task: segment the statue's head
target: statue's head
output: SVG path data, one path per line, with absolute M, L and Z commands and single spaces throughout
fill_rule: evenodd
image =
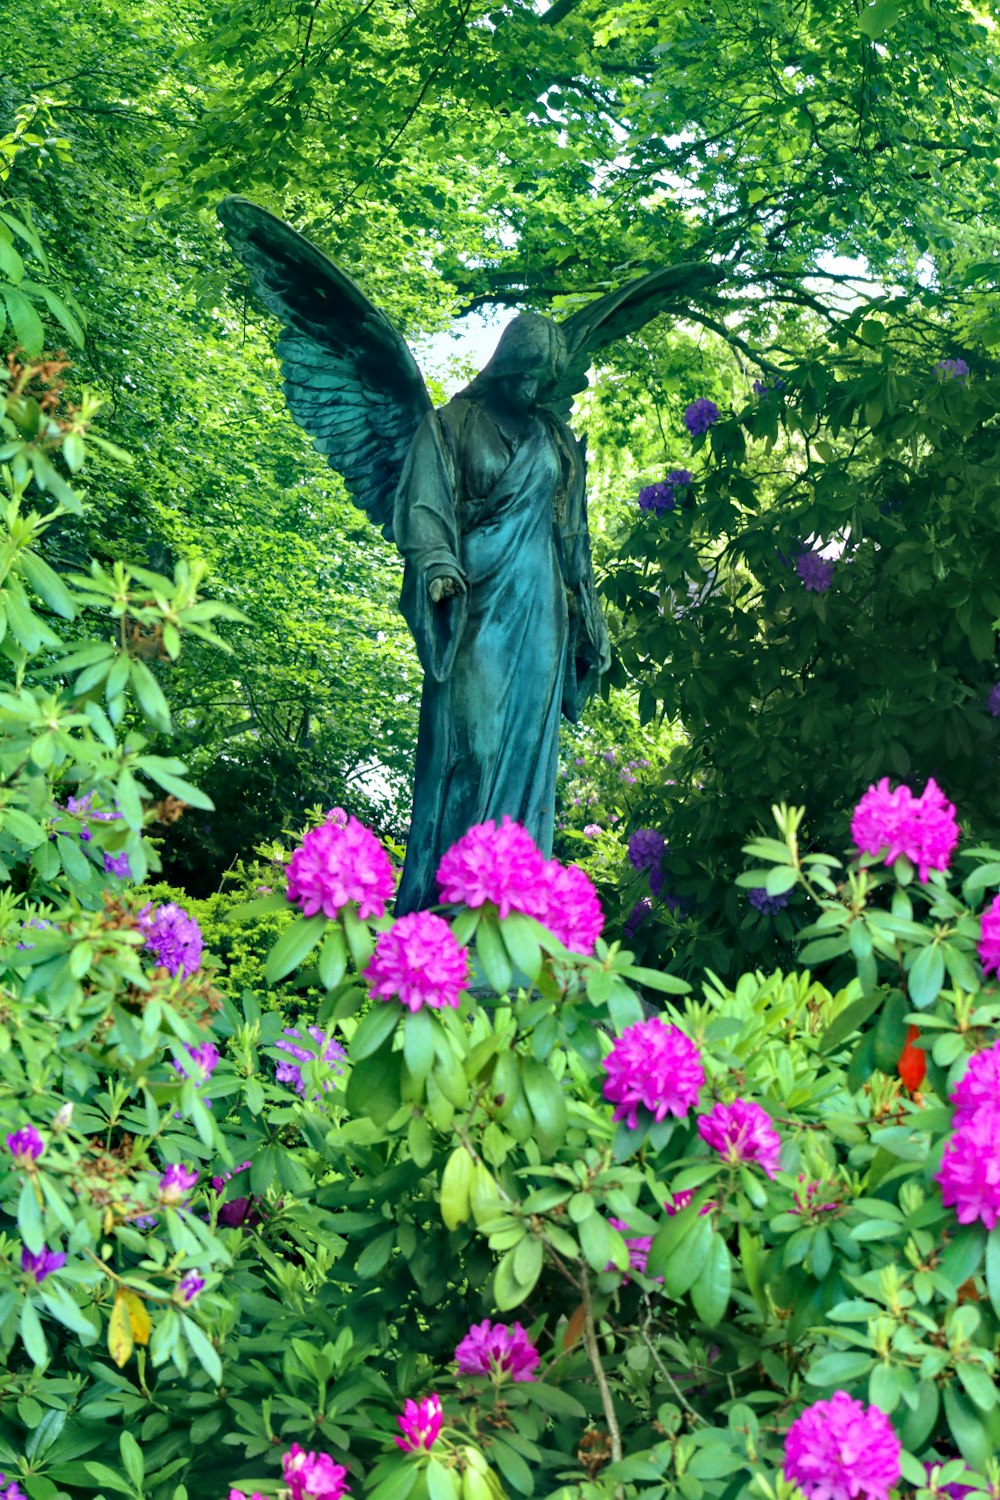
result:
M 543 402 L 564 371 L 567 358 L 566 343 L 559 326 L 550 319 L 535 313 L 525 313 L 517 317 L 504 329 L 496 349 L 486 366 L 460 394 L 465 400 L 484 396 L 491 385 L 503 383 L 506 394 L 514 396 L 518 389 L 526 393 L 535 387 L 529 403 Z

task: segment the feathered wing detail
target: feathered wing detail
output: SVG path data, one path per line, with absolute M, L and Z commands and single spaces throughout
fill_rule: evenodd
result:
M 618 290 L 598 298 L 558 323 L 567 345 L 568 358 L 565 370 L 547 402 L 551 409 L 564 420 L 568 418 L 572 397 L 587 387 L 587 374 L 595 353 L 609 344 L 637 330 L 661 312 L 682 313 L 694 298 L 722 280 L 725 273 L 722 268 L 712 265 L 693 263 L 665 267 L 633 280 Z
M 305 238 L 269 212 L 241 197 L 228 197 L 216 210 L 231 246 L 248 270 L 255 297 L 284 324 L 277 342 L 287 403 L 295 420 L 313 437 L 316 447 L 345 480 L 352 499 L 392 541 L 393 499 L 408 449 L 422 419 L 432 406 L 419 369 L 400 333 L 351 280 Z

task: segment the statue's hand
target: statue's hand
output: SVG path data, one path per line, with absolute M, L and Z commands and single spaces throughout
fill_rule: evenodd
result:
M 439 576 L 430 581 L 429 588 L 430 597 L 433 603 L 439 603 L 444 599 L 451 598 L 466 592 L 465 585 L 459 580 L 450 576 Z

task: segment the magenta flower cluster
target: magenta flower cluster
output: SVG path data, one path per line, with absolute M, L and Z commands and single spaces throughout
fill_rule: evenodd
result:
M 13 1480 L 8 1481 L 4 1473 L 0 1471 L 0 1500 L 28 1500 L 25 1491 Z
M 993 973 L 1000 977 L 1000 895 L 996 895 L 983 913 L 980 920 L 980 938 L 978 946 L 978 952 L 985 976 Z
M 146 945 L 154 955 L 158 966 L 165 968 L 171 976 L 191 977 L 200 967 L 203 948 L 203 939 L 198 923 L 176 904 L 168 903 L 154 909 L 149 902 L 138 914 L 137 925 L 144 935 Z
M 514 1382 L 534 1381 L 539 1355 L 519 1321 L 510 1326 L 484 1320 L 473 1326 L 456 1348 L 455 1357 L 460 1373 L 490 1376 L 496 1380 L 507 1378 Z
M 306 1031 L 316 1045 L 313 1049 L 300 1045 L 304 1039 L 296 1028 L 286 1028 L 275 1043 L 275 1048 L 289 1054 L 294 1060 L 277 1064 L 275 1076 L 278 1082 L 290 1084 L 300 1096 L 305 1097 L 306 1084 L 301 1067 L 306 1063 L 320 1061 L 328 1066 L 335 1074 L 340 1075 L 344 1070 L 337 1065 L 345 1060 L 346 1052 L 334 1038 L 327 1040 L 323 1029 L 316 1026 L 309 1026 Z M 317 1100 L 325 1093 L 337 1087 L 333 1077 L 320 1081 L 320 1092 L 312 1097 Z
M 801 1489 L 808 1500 L 886 1500 L 901 1476 L 901 1445 L 888 1418 L 874 1406 L 866 1406 L 839 1390 L 828 1400 L 820 1400 L 805 1409 L 790 1427 L 785 1440 L 784 1478 Z
M 923 793 L 917 798 L 905 784 L 892 791 L 886 776 L 875 785 L 871 785 L 858 803 L 852 818 L 851 836 L 861 852 L 876 857 L 881 856 L 887 866 L 903 855 L 916 866 L 920 881 L 926 883 L 931 869 L 946 871 L 959 837 L 954 805 L 947 800 L 933 778 L 929 779 Z
M 970 1224 L 979 1220 L 989 1229 L 993 1229 L 1000 1218 L 1000 1043 L 996 1041 L 992 1047 L 973 1056 L 959 1082 L 949 1096 L 954 1106 L 954 1132 L 948 1139 L 936 1178 L 940 1186 L 943 1205 L 954 1208 L 959 1224 Z
M 648 1257 L 654 1236 L 630 1236 L 630 1227 L 627 1222 L 616 1218 L 610 1218 L 610 1224 L 624 1236 L 629 1253 L 629 1269 L 643 1275 L 647 1273 Z M 617 1270 L 613 1263 L 609 1263 L 605 1270 Z M 628 1284 L 629 1276 L 625 1274 L 622 1285 Z M 662 1283 L 664 1278 L 658 1276 L 657 1281 Z
M 44 1143 L 40 1134 L 33 1126 L 25 1126 L 7 1135 L 6 1144 L 16 1167 L 29 1167 L 44 1153 Z
M 780 1165 L 781 1140 L 765 1110 L 755 1103 L 738 1098 L 730 1104 L 717 1103 L 709 1113 L 700 1117 L 697 1123 L 699 1133 L 709 1146 L 731 1164 L 756 1162 L 769 1178 L 774 1178 Z
M 345 1467 L 336 1464 L 329 1455 L 304 1450 L 295 1442 L 283 1458 L 283 1476 L 292 1500 L 337 1500 L 350 1490 L 346 1483 L 347 1471 Z
M 455 939 L 447 922 L 437 915 L 421 910 L 400 917 L 389 931 L 379 934 L 373 955 L 364 973 L 372 994 L 387 1000 L 396 998 L 413 1013 L 425 1006 L 433 1008 L 457 1007 L 468 976 L 468 952 Z
M 557 859 L 546 860 L 525 828 L 506 816 L 498 827 L 493 820 L 474 826 L 442 857 L 437 877 L 442 902 L 463 904 L 474 909 L 491 902 L 503 919 L 513 911 L 536 918 L 570 950 L 583 954 L 592 953 L 603 926 L 603 914 L 591 880 L 578 866 L 562 866 Z
M 402 1435 L 393 1439 L 400 1449 L 407 1452 L 428 1451 L 436 1441 L 440 1433 L 443 1421 L 442 1405 L 438 1395 L 434 1393 L 419 1402 L 407 1399 L 403 1413 L 396 1418 Z
M 66 1264 L 67 1256 L 64 1252 L 56 1252 L 43 1248 L 41 1252 L 31 1253 L 25 1245 L 21 1252 L 21 1269 L 28 1277 L 37 1284 L 44 1282 L 48 1276 Z
M 638 495 L 638 503 L 641 510 L 654 513 L 658 515 L 676 508 L 678 501 L 678 492 L 691 484 L 693 477 L 690 471 L 683 469 L 669 471 L 665 480 L 641 488 Z
M 637 1129 L 639 1106 L 649 1111 L 657 1122 L 669 1113 L 681 1119 L 695 1105 L 705 1077 L 699 1049 L 679 1029 L 654 1016 L 625 1028 L 603 1063 L 606 1075 L 603 1090 L 604 1097 L 615 1105 L 612 1116 L 614 1120 L 624 1119 L 629 1129 Z
M 720 418 L 720 412 L 717 404 L 707 398 L 699 398 L 685 408 L 683 416 L 684 425 L 692 436 L 698 436 L 708 431 Z
M 498 828 L 493 820 L 472 826 L 443 856 L 437 874 L 441 901 L 447 904 L 463 904 L 474 909 L 490 903 L 496 907 L 500 917 L 505 919 L 512 910 L 526 914 L 535 901 L 544 859 L 526 829 L 509 817 L 504 817 Z
M 293 853 L 287 869 L 287 899 L 308 916 L 323 914 L 333 921 L 348 905 L 356 904 L 361 919 L 381 918 L 394 891 L 393 871 L 388 855 L 372 832 L 351 815 L 345 824 L 329 821 L 305 833 L 300 847 Z

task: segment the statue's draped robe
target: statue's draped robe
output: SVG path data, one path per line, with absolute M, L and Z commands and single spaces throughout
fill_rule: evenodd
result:
M 508 441 L 480 403 L 457 398 L 424 419 L 410 449 L 395 499 L 394 534 L 406 562 L 401 602 L 425 673 L 416 761 L 412 822 L 396 914 L 429 907 L 438 900 L 435 874 L 442 855 L 471 825 L 506 814 L 525 825 L 545 854 L 552 848 L 560 712 L 575 720 L 609 662 L 607 634 L 594 591 L 581 447 L 565 425 L 544 409 L 535 413 L 518 443 Z M 433 604 L 428 591 L 431 580 L 450 575 L 466 584 L 466 594 Z

